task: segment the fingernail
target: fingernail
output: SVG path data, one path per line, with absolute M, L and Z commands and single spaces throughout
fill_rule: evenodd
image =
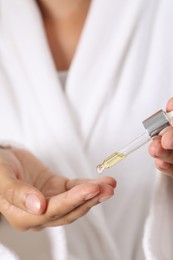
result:
M 41 205 L 40 201 L 37 196 L 33 194 L 29 194 L 26 199 L 25 205 L 28 210 L 32 213 L 36 214 L 39 213 Z
M 113 196 L 105 196 L 101 197 L 98 201 L 100 203 L 105 201 L 112 197 Z
M 99 192 L 98 190 L 97 192 L 90 194 L 88 194 L 85 198 L 85 200 L 87 200 L 91 199 L 96 196 Z

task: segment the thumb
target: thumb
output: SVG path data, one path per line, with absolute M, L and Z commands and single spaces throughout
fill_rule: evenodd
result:
M 11 175 L 11 171 L 7 169 L 2 169 L 1 167 L 0 178 L 0 193 L 1 197 L 7 201 L 7 202 L 16 207 L 26 211 L 29 213 L 36 214 L 34 215 L 39 215 L 43 214 L 46 208 L 46 200 L 42 193 L 34 187 L 27 183 L 18 179 Z

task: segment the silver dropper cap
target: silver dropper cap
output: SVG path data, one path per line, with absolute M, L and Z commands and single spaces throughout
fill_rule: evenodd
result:
M 142 122 L 144 126 L 145 129 L 149 135 L 150 136 L 152 137 L 158 134 L 166 127 L 170 125 L 168 116 L 167 115 L 163 110 L 160 110 L 148 118 L 146 119 Z

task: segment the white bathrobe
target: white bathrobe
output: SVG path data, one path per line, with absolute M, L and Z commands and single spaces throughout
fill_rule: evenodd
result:
M 173 95 L 173 0 L 107 0 L 93 0 L 89 12 L 73 61 L 69 70 L 65 88 L 62 88 L 46 39 L 40 14 L 34 0 L 0 0 L 0 134 L 0 139 L 4 142 L 15 142 L 23 145 L 39 157 L 52 169 L 58 173 L 71 178 L 97 178 L 96 165 L 102 161 L 104 157 L 121 148 L 133 139 L 145 131 L 141 122 L 159 109 L 165 109 L 167 100 Z M 146 145 L 115 166 L 102 174 L 115 177 L 118 182 L 114 198 L 95 207 L 84 217 L 72 224 L 62 227 L 48 228 L 38 233 L 30 231 L 25 233 L 19 232 L 10 227 L 2 216 L 0 224 L 0 259 L 45 260 L 150 260 L 173 260 L 173 180 L 156 171 L 154 167 L 154 160 L 149 156 Z

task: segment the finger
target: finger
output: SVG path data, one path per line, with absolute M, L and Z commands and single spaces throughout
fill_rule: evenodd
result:
M 46 200 L 42 194 L 37 189 L 26 183 L 17 179 L 13 176 L 12 175 L 9 169 L 6 169 L 6 167 L 1 167 L 0 174 L 0 195 L 11 204 L 18 208 L 22 209 L 33 214 L 41 214 L 45 211 L 46 205 Z
M 107 184 L 113 187 L 114 188 L 115 188 L 117 184 L 116 180 L 112 177 L 106 176 L 103 177 L 98 179 L 91 180 L 90 182 L 93 183 L 103 184 Z
M 86 214 L 90 209 L 98 204 L 111 198 L 114 194 L 114 188 L 109 185 L 101 185 L 100 188 L 100 192 L 98 195 L 91 199 L 85 202 L 81 205 L 80 205 L 65 215 L 64 215 L 60 217 L 60 216 L 51 221 L 48 222 L 43 225 L 39 226 L 39 230 L 40 228 L 44 228 L 50 226 L 56 226 L 63 225 L 71 223 L 75 221 Z
M 173 129 L 170 125 L 170 127 L 168 127 L 161 133 L 162 137 L 161 140 L 161 145 L 162 145 L 164 149 L 171 150 L 173 150 Z
M 91 201 L 86 202 L 67 214 L 61 217 L 56 219 L 53 221 L 46 222 L 44 225 L 39 226 L 39 230 L 41 227 L 41 229 L 47 227 L 59 226 L 68 224 L 72 223 L 80 218 L 86 214 L 87 214 L 90 209 L 95 206 L 99 203 L 98 201 L 98 197 L 94 197 L 96 198 L 89 200 Z
M 46 212 L 47 218 L 50 219 L 58 218 L 68 213 L 74 209 L 88 200 L 96 196 L 100 193 L 100 189 L 99 185 L 97 185 L 86 183 L 87 184 L 83 184 L 76 186 L 68 191 L 53 197 L 48 201 L 48 204 Z
M 173 97 L 172 97 L 168 100 L 166 108 L 167 112 L 169 112 L 173 110 Z
M 64 215 L 61 217 L 55 217 L 54 221 L 53 219 L 45 222 L 44 224 L 33 227 L 33 230 L 37 230 L 37 231 L 47 227 L 51 227 L 60 226 L 72 223 L 80 218 L 86 214 L 87 214 L 90 209 L 98 204 L 99 202 L 98 196 L 97 196 L 92 199 L 79 206 L 70 212 L 65 215 Z
M 166 141 L 162 139 L 164 138 L 158 137 L 153 140 L 154 141 L 150 144 L 149 148 L 149 152 L 152 157 L 157 158 L 165 162 L 169 163 L 173 163 L 173 149 L 164 149 L 163 146 L 171 148 L 171 142 L 167 141 L 167 137 L 166 136 Z M 168 137 L 169 139 L 169 136 Z
M 169 176 L 173 177 L 173 164 L 168 163 L 163 161 L 159 159 L 158 158 L 155 162 L 156 168 L 163 173 Z
M 166 111 L 169 112 L 173 111 L 173 98 L 170 98 L 168 102 L 167 101 Z M 173 125 L 173 118 L 171 118 L 170 123 L 172 127 Z
M 98 184 L 102 184 L 103 183 L 108 184 L 115 188 L 116 186 L 116 180 L 114 178 L 107 176 L 105 177 L 104 177 L 97 179 L 78 179 L 68 180 L 66 184 L 66 189 L 69 190 L 77 185 L 88 183 Z
M 161 145 L 161 136 L 155 136 L 152 141 L 148 147 L 149 154 L 153 157 L 155 158 L 159 157 L 159 156 L 162 152 L 164 150 L 162 146 Z
M 48 226 L 56 226 L 64 224 L 73 222 L 73 221 L 87 213 L 89 209 L 99 203 L 104 201 L 109 198 L 114 194 L 114 188 L 109 185 L 100 185 L 99 190 L 95 189 L 96 185 L 90 184 L 80 185 L 80 190 L 76 187 L 69 191 L 64 193 L 65 197 L 59 195 L 54 198 L 50 199 L 49 204 L 45 213 L 41 215 L 32 215 L 22 210 L 11 205 L 5 206 L 6 208 L 9 207 L 9 208 L 4 214 L 7 219 L 11 225 L 15 228 L 19 230 L 23 230 L 34 229 L 38 230 Z M 78 199 L 78 195 L 79 191 L 81 194 L 82 200 Z M 52 213 L 52 206 L 54 207 L 54 211 Z M 83 204 L 85 206 L 80 208 Z M 67 200 L 70 200 L 68 204 Z M 96 191 L 99 192 L 97 195 Z M 4 202 L 7 204 L 7 201 Z M 66 208 L 64 205 L 65 202 Z M 61 208 L 64 207 L 64 210 Z M 4 203 L 0 203 L 1 205 Z
M 11 204 L 9 204 L 6 200 L 2 201 L 1 197 L 0 205 L 0 209 L 3 214 L 11 225 L 15 228 L 21 230 L 27 230 L 36 227 L 46 225 L 50 222 L 60 217 L 65 215 L 83 203 L 95 196 L 101 191 L 98 185 L 88 184 L 84 185 L 80 185 L 75 187 L 69 191 L 51 198 L 49 199 L 47 208 L 45 213 L 41 215 L 32 215 L 20 209 L 15 207 Z
M 18 208 L 11 204 L 0 195 L 0 211 L 5 218 L 14 229 L 21 231 L 26 231 L 30 229 L 36 225 L 40 225 L 42 222 L 40 217 L 44 215 L 35 215 L 27 212 L 19 208 Z

